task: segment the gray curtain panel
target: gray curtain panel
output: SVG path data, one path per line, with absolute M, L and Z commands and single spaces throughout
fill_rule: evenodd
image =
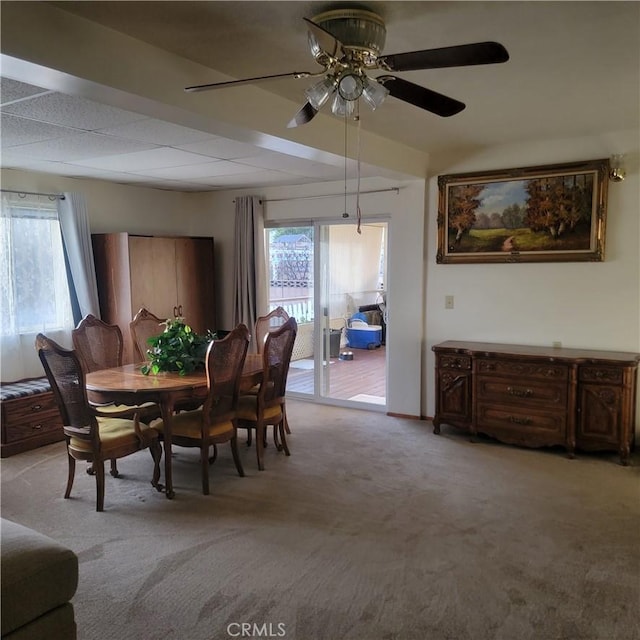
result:
M 263 312 L 266 305 L 266 292 L 264 282 L 264 216 L 262 200 L 256 196 L 242 196 L 236 198 L 235 221 L 234 284 L 235 284 L 233 319 L 234 327 L 243 322 L 253 332 L 258 315 Z M 255 346 L 252 339 L 251 350 L 255 352 Z
M 90 313 L 99 318 L 100 314 L 97 285 L 86 202 L 83 194 L 78 193 L 66 192 L 63 199 L 58 199 L 58 213 L 68 271 L 70 278 L 69 284 L 72 295 L 74 316 L 74 320 L 76 324 L 85 316 Z

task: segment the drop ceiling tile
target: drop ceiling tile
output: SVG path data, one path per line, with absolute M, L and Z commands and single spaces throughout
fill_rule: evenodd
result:
M 30 120 L 7 114 L 3 112 L 0 115 L 0 129 L 2 136 L 2 148 L 8 148 L 31 143 L 73 135 L 77 135 L 77 131 L 68 128 Z
M 0 100 L 1 104 L 5 104 L 28 97 L 48 92 L 48 90 L 43 88 L 28 84 L 15 80 L 7 78 L 0 78 Z
M 178 146 L 217 138 L 217 136 L 209 133 L 154 119 L 148 118 L 123 125 L 101 129 L 101 133 L 162 145 L 177 147 Z
M 71 136 L 12 147 L 14 153 L 40 160 L 60 161 L 61 162 L 142 151 L 153 147 L 153 145 L 136 141 L 130 141 L 103 135 L 91 133 L 84 133 Z
M 145 118 L 138 114 L 95 102 L 82 98 L 56 93 L 51 93 L 8 105 L 2 109 L 6 112 L 49 123 L 90 131 L 120 125 Z
M 198 179 L 216 176 L 224 176 L 242 174 L 249 174 L 255 172 L 254 168 L 236 163 L 220 160 L 221 161 L 210 162 L 202 164 L 177 167 L 153 169 L 149 170 L 138 169 L 134 172 L 139 175 L 155 177 L 163 177 L 169 179 Z
M 247 158 L 243 158 L 238 161 L 244 164 L 261 168 L 288 170 L 296 169 L 303 172 L 306 167 L 311 167 L 316 163 L 300 158 L 275 152 L 266 152 L 256 156 Z
M 255 157 L 257 154 L 256 147 L 250 144 L 239 142 L 225 138 L 219 137 L 213 139 L 182 145 L 175 145 L 181 149 L 197 153 L 220 159 L 236 159 L 246 157 Z
M 148 170 L 186 165 L 194 165 L 202 163 L 211 163 L 210 157 L 167 147 L 157 147 L 157 148 L 117 155 L 92 158 L 76 163 L 84 166 L 128 172 L 140 173 L 144 170 Z M 111 138 L 116 141 L 120 138 Z
M 211 186 L 229 187 L 248 186 L 259 186 L 269 184 L 287 184 L 291 183 L 291 176 L 278 171 L 273 171 L 265 170 L 241 175 L 213 176 L 208 178 L 202 177 L 200 181 Z
M 58 174 L 60 168 L 65 166 L 58 162 L 40 161 L 22 156 L 16 156 L 16 155 L 3 152 L 1 164 L 2 168 L 19 169 L 31 171 L 39 173 L 47 173 Z

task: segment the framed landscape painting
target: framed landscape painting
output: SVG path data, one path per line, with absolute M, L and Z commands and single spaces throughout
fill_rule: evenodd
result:
M 604 261 L 607 192 L 609 159 L 591 161 L 485 172 L 439 176 L 438 239 L 437 263 L 501 263 L 559 261 Z

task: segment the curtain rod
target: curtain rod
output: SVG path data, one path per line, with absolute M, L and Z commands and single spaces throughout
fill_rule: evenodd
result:
M 374 190 L 360 191 L 361 192 L 356 191 L 335 193 L 306 196 L 294 196 L 285 198 L 269 199 L 261 199 L 261 203 L 266 202 L 278 202 L 296 200 L 317 199 L 331 197 L 342 197 L 345 195 L 351 196 L 360 194 L 360 195 L 376 193 L 391 192 L 399 193 L 400 187 L 391 187 L 393 188 L 378 189 Z M 233 203 L 237 202 L 234 198 Z
M 0 191 L 3 192 L 12 193 L 20 195 L 27 195 L 44 196 L 55 199 L 65 200 L 65 194 L 43 193 L 38 192 L 22 191 L 14 190 L 10 189 L 6 189 L 2 188 Z

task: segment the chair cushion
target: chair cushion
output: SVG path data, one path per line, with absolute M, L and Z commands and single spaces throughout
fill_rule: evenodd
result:
M 68 602 L 74 596 L 78 583 L 78 558 L 74 552 L 51 538 L 14 522 L 2 518 L 1 523 L 1 632 L 3 636 Z M 70 637 L 50 634 L 42 637 Z M 71 621 L 73 621 L 73 612 L 71 608 Z
M 237 418 L 240 420 L 253 421 L 257 421 L 257 396 L 252 394 L 245 395 L 241 395 L 239 399 L 237 411 Z M 278 419 L 282 417 L 281 405 L 275 405 L 265 409 L 263 419 L 268 422 Z
M 188 411 L 176 414 L 172 418 L 172 435 L 197 440 L 201 440 L 203 414 L 202 410 L 196 410 L 194 411 Z M 219 437 L 228 434 L 229 438 L 233 437 L 234 433 L 234 428 L 233 423 L 229 418 L 220 422 L 216 422 L 210 425 L 208 433 L 209 437 Z M 155 422 L 153 427 L 162 433 L 164 425 L 163 421 Z
M 101 442 L 103 454 L 108 457 L 108 452 L 129 444 L 134 451 L 139 440 L 134 428 L 134 424 L 133 420 L 122 418 L 99 418 L 97 420 L 99 427 L 99 434 Z M 71 436 L 70 445 L 74 450 L 90 453 L 92 449 L 91 441 Z M 158 432 L 144 423 L 139 423 L 140 430 L 148 439 L 158 438 Z

